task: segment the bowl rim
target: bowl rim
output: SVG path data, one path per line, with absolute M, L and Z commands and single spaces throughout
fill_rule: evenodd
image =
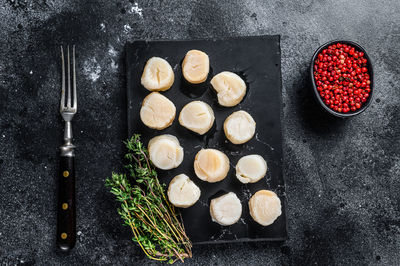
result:
M 355 42 L 350 40 L 345 40 L 337 39 L 325 43 L 320 46 L 314 53 L 311 60 L 310 69 L 310 74 L 314 95 L 317 99 L 320 104 L 326 111 L 335 116 L 343 118 L 351 117 L 359 114 L 363 112 L 368 108 L 371 103 L 373 99 L 374 91 L 374 78 L 373 65 L 372 61 L 364 47 Z M 333 110 L 328 107 L 322 100 L 317 89 L 314 76 L 314 63 L 317 56 L 322 50 L 329 46 L 338 43 L 349 44 L 353 46 L 358 50 L 363 52 L 365 57 L 367 60 L 367 67 L 371 82 L 370 86 L 371 90 L 370 94 L 366 103 L 358 110 L 353 112 L 345 113 L 341 113 Z

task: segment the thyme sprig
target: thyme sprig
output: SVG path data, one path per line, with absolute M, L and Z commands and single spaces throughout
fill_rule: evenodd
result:
M 106 186 L 110 188 L 110 192 L 116 196 L 116 200 L 121 203 L 118 212 L 125 224 L 131 228 L 133 235 L 132 240 L 138 244 L 146 255 L 151 259 L 159 261 L 167 261 L 171 264 L 178 260 L 183 261 L 184 259 L 192 256 L 191 249 L 192 245 L 186 234 L 181 217 L 176 211 L 174 207 L 168 200 L 165 194 L 165 184 L 161 184 L 158 179 L 157 173 L 149 159 L 148 152 L 140 140 L 140 135 L 135 134 L 124 143 L 127 149 L 125 157 L 128 163 L 124 166 L 128 173 L 112 173 L 111 178 L 106 179 Z

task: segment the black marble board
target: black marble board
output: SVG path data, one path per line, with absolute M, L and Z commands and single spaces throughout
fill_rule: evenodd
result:
M 151 137 L 163 134 L 171 134 L 177 136 L 184 150 L 184 160 L 178 168 L 167 171 L 158 170 L 160 180 L 168 185 L 173 177 L 181 173 L 187 174 L 201 189 L 201 198 L 193 207 L 181 209 L 187 233 L 194 244 L 251 241 L 259 241 L 286 240 L 287 234 L 285 204 L 285 190 L 282 172 L 281 92 L 281 71 L 280 36 L 258 36 L 237 38 L 187 41 L 135 41 L 126 45 L 127 92 L 128 108 L 128 134 L 140 133 L 146 145 Z M 170 63 L 175 73 L 175 81 L 170 90 L 161 93 L 174 102 L 177 109 L 177 114 L 172 126 L 160 131 L 148 128 L 140 121 L 139 112 L 142 100 L 149 92 L 139 83 L 146 60 L 154 56 L 162 57 Z M 229 156 L 231 167 L 227 177 L 222 182 L 208 183 L 196 178 L 193 167 L 194 156 L 202 148 L 217 148 Z M 247 94 L 239 105 L 229 108 L 219 106 L 216 95 L 209 82 L 213 75 L 225 70 L 235 72 L 243 78 L 247 85 Z M 214 110 L 216 121 L 212 129 L 201 137 L 180 126 L 177 118 L 183 106 L 192 100 L 201 100 L 209 104 Z M 248 200 L 256 192 L 262 189 L 269 189 L 276 192 L 282 201 L 282 214 L 272 225 L 264 227 L 253 221 L 249 213 Z M 212 198 L 231 191 L 235 192 L 240 199 L 243 207 L 242 216 L 238 223 L 227 227 L 221 226 L 211 220 L 209 212 L 209 203 Z M 226 117 L 236 110 L 244 110 L 250 113 L 257 123 L 255 136 L 247 143 L 235 146 L 226 139 L 223 130 L 223 123 Z M 210 74 L 206 82 L 195 86 L 188 84 L 183 78 L 181 72 L 181 63 L 187 51 L 192 49 L 199 49 L 208 54 L 210 59 Z M 260 154 L 267 160 L 268 170 L 266 177 L 254 184 L 242 184 L 235 177 L 235 166 L 240 157 L 250 154 Z

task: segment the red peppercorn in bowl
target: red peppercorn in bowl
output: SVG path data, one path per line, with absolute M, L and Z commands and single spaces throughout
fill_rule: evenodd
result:
M 364 48 L 354 42 L 337 40 L 326 43 L 319 48 L 314 54 L 311 63 L 311 76 L 314 92 L 317 99 L 325 110 L 334 115 L 340 117 L 349 117 L 359 114 L 365 110 L 371 102 L 373 91 L 373 71 L 371 61 Z

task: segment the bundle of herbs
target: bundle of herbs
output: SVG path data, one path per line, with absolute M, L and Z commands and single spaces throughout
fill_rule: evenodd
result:
M 192 256 L 191 249 L 192 245 L 185 232 L 184 226 L 181 217 L 177 212 L 172 204 L 168 200 L 165 193 L 165 184 L 161 184 L 158 179 L 157 173 L 149 159 L 148 152 L 140 140 L 140 135 L 136 134 L 129 139 L 125 143 L 127 150 L 125 157 L 127 161 L 125 168 L 127 173 L 112 173 L 111 178 L 106 179 L 106 186 L 110 188 L 111 193 L 115 195 L 117 201 L 121 203 L 118 213 L 124 221 L 124 224 L 130 227 L 134 236 L 132 240 L 138 243 L 144 252 L 150 259 L 172 263 L 178 260 L 183 261 L 184 259 Z

